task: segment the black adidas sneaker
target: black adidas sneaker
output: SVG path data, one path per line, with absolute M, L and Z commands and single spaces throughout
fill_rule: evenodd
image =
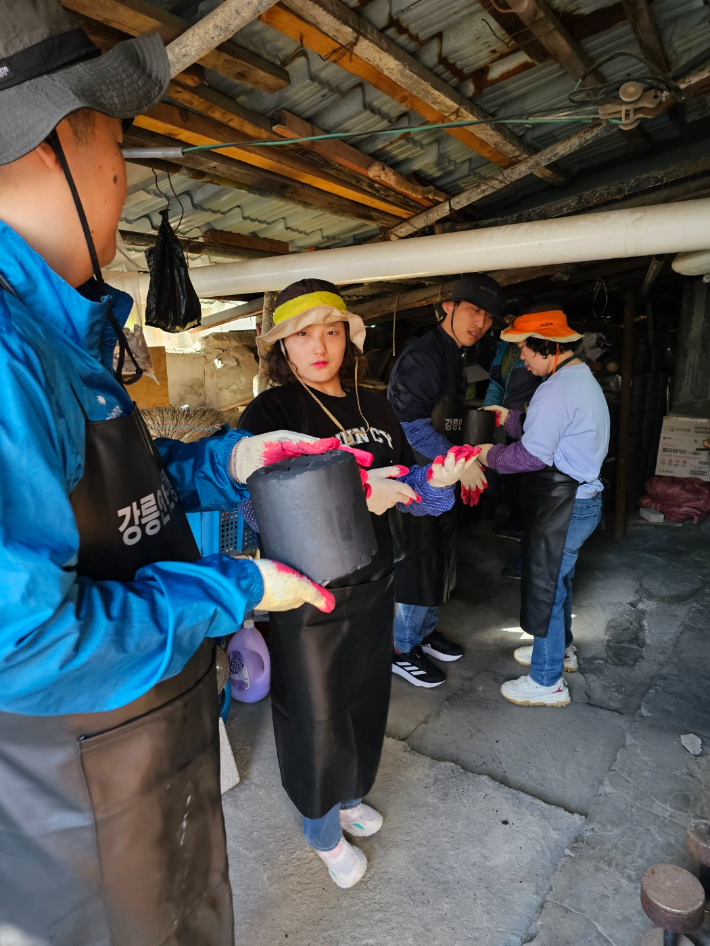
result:
M 436 630 L 423 639 L 421 646 L 423 653 L 442 661 L 455 661 L 461 658 L 465 652 L 463 647 L 449 640 L 440 632 Z
M 406 680 L 416 686 L 421 687 L 432 688 L 442 684 L 446 681 L 446 675 L 423 653 L 420 645 L 416 645 L 407 653 L 399 654 L 394 651 L 392 669 L 394 673 L 401 676 Z

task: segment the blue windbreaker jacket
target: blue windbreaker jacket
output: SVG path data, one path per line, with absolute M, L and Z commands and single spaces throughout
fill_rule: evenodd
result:
M 205 637 L 218 637 L 235 630 L 264 594 L 261 577 L 254 563 L 213 554 L 195 563 L 164 562 L 141 568 L 132 582 L 93 581 L 76 575 L 79 535 L 68 497 L 83 474 L 85 413 L 91 422 L 117 417 L 134 409 L 133 402 L 111 372 L 115 338 L 106 319 L 107 301 L 89 302 L 53 272 L 16 232 L 0 221 L 0 272 L 18 297 L 0 289 L 0 464 L 0 711 L 44 715 L 112 710 L 137 698 L 159 682 L 179 672 Z M 234 508 L 248 493 L 227 474 L 230 449 L 246 433 L 231 431 L 190 444 L 168 440 L 156 441 L 170 477 L 188 511 Z M 110 290 L 115 314 L 124 323 L 132 304 L 129 296 Z

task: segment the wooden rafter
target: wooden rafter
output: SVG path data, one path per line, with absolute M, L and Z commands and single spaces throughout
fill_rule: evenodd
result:
M 143 0 L 61 0 L 65 7 L 94 21 L 132 36 L 158 31 L 166 45 L 188 30 L 189 23 Z M 277 92 L 291 83 L 288 72 L 279 66 L 228 40 L 198 60 L 201 64 L 232 78 L 266 92 Z
M 176 166 L 192 169 L 205 174 L 211 183 L 234 187 L 257 196 L 281 200 L 302 206 L 308 209 L 319 209 L 335 215 L 369 222 L 381 227 L 392 226 L 399 219 L 393 215 L 320 189 L 226 156 L 222 153 L 198 152 L 172 158 L 170 163 Z M 153 133 L 134 125 L 124 139 L 125 145 L 139 147 L 157 147 L 174 146 L 175 138 Z M 151 159 L 150 165 L 161 168 L 165 162 Z M 144 165 L 145 161 L 135 162 Z
M 598 123 L 584 129 L 520 162 L 515 166 L 481 182 L 448 199 L 444 202 L 417 215 L 391 229 L 387 235 L 388 239 L 397 239 L 408 236 L 449 216 L 453 213 L 480 200 L 508 187 L 513 183 L 531 174 L 540 166 L 560 159 L 579 150 L 590 143 L 603 137 L 615 130 L 613 125 Z
M 266 140 L 279 137 L 270 120 L 238 103 L 232 99 L 201 84 L 196 87 L 196 77 L 183 75 L 177 81 L 173 81 L 167 90 L 169 98 L 225 125 L 237 132 L 240 139 Z M 333 169 L 341 185 L 354 184 L 356 193 L 362 194 L 363 190 L 372 197 L 383 202 L 383 209 L 401 216 L 408 216 L 419 211 L 419 204 L 409 195 L 403 195 L 396 189 L 376 183 L 366 175 L 354 172 L 348 167 L 344 166 Z M 307 166 L 310 172 L 323 178 L 323 188 L 331 190 L 333 176 L 326 162 L 307 153 L 299 148 L 260 149 L 265 156 L 272 157 L 279 166 L 276 171 L 291 176 L 284 168 L 288 167 L 299 173 L 303 173 Z
M 587 72 L 586 78 L 582 80 L 582 86 L 600 85 L 604 83 L 604 76 L 596 69 L 589 71 L 594 64 L 580 44 L 574 39 L 545 0 L 507 0 L 509 6 L 545 47 L 566 73 L 578 81 Z M 643 152 L 650 150 L 650 143 L 642 128 L 636 128 L 623 131 L 626 141 L 638 151 Z
M 545 0 L 507 0 L 508 6 L 546 49 L 550 54 L 571 77 L 578 79 L 594 64 L 581 46 L 575 41 Z M 583 84 L 603 84 L 604 78 L 599 72 L 592 72 Z
M 287 243 L 218 230 L 205 230 L 200 239 L 178 237 L 185 252 L 194 255 L 206 255 L 235 260 L 254 259 L 289 253 L 289 247 Z M 130 230 L 120 229 L 119 233 L 125 244 L 130 247 L 147 248 L 155 245 L 157 233 L 142 233 Z
M 490 115 L 461 95 L 339 0 L 285 0 L 260 16 L 263 21 L 352 73 L 357 75 L 395 100 L 432 122 L 451 120 L 487 120 Z M 480 125 L 473 128 L 450 129 L 449 133 L 500 167 L 508 167 L 534 152 L 504 126 Z M 543 168 L 537 175 L 556 184 L 567 183 L 566 175 L 559 169 Z
M 644 57 L 664 73 L 668 73 L 670 68 L 666 53 L 659 32 L 658 27 L 649 0 L 622 0 L 626 15 Z
M 616 209 L 629 199 L 653 203 L 657 197 L 660 202 L 670 201 L 680 196 L 699 196 L 699 192 L 707 187 L 710 170 L 710 152 L 700 156 L 667 163 L 664 167 L 636 174 L 621 173 L 619 178 L 609 183 L 590 187 L 572 196 L 546 203 L 534 208 L 503 216 L 464 223 L 455 223 L 452 229 L 459 231 L 530 222 L 580 213 L 594 208 L 599 210 Z
M 339 166 L 346 168 L 366 178 L 378 180 L 392 189 L 410 198 L 425 207 L 430 207 L 447 196 L 433 186 L 427 188 L 410 182 L 394 169 L 374 160 L 372 157 L 341 140 L 336 139 L 306 143 L 299 147 L 313 150 Z M 276 123 L 272 128 L 273 132 L 284 137 L 299 138 L 325 134 L 321 129 L 286 110 L 282 110 L 275 115 Z
M 324 169 L 317 168 L 296 156 L 284 153 L 284 149 L 259 147 L 250 148 L 247 144 L 221 149 L 221 154 L 262 169 L 365 205 L 393 216 L 403 218 L 411 216 L 411 212 L 370 192 L 362 186 L 349 183 Z M 136 117 L 135 126 L 193 145 L 213 144 L 235 140 L 234 130 L 231 126 L 165 103 L 159 103 L 148 112 Z

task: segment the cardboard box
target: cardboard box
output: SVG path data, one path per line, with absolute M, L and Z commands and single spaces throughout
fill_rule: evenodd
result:
M 681 417 L 673 415 L 664 417 L 657 458 L 656 475 L 663 475 L 681 477 L 697 477 L 703 480 L 710 480 L 710 450 L 703 448 L 703 441 L 710 439 L 710 419 Z

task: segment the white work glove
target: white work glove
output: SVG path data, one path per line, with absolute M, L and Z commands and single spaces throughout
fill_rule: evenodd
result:
M 280 461 L 303 455 L 318 455 L 334 450 L 344 450 L 354 454 L 358 465 L 368 467 L 372 462 L 372 455 L 364 451 L 344 446 L 336 437 L 318 439 L 312 436 L 285 430 L 279 430 L 260 435 L 242 437 L 233 447 L 230 457 L 229 472 L 233 479 L 240 483 L 244 484 L 252 473 L 261 468 Z
M 263 580 L 264 592 L 262 598 L 257 607 L 266 611 L 285 611 L 297 608 L 307 603 L 326 613 L 331 612 L 335 606 L 335 600 L 332 593 L 319 584 L 315 583 L 295 570 L 281 563 L 266 559 L 255 559 L 254 563 L 257 567 Z
M 395 478 L 404 476 L 408 471 L 407 466 L 393 466 L 367 471 L 365 486 L 368 510 L 375 515 L 381 515 L 399 502 L 408 505 L 412 502 L 421 502 L 421 497 L 407 484 L 399 482 Z
M 452 486 L 460 480 L 467 466 L 472 463 L 479 452 L 479 448 L 466 445 L 451 448 L 445 456 L 439 456 L 434 459 L 426 474 L 427 480 L 433 487 L 442 488 Z
M 488 485 L 483 469 L 479 461 L 481 454 L 478 457 L 473 459 L 466 467 L 460 479 L 462 500 L 465 505 L 474 506 L 477 504 L 482 493 Z M 489 450 L 492 445 L 485 445 Z
M 489 405 L 481 409 L 483 410 L 496 412 L 496 420 L 495 424 L 497 428 L 500 426 L 504 427 L 510 413 L 510 410 L 500 405 Z

